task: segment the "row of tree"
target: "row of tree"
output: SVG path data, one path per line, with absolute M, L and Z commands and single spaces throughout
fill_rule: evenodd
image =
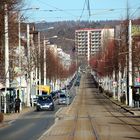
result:
M 5 50 L 4 43 L 5 37 L 4 39 L 5 32 L 4 27 L 5 29 L 5 22 L 4 20 L 6 11 L 8 14 L 8 19 L 9 47 L 9 64 L 10 82 L 11 84 L 13 80 L 22 75 L 26 75 L 27 79 L 28 79 L 30 75 L 29 73 L 35 69 L 36 68 L 41 68 L 42 73 L 43 73 L 44 67 L 40 67 L 44 65 L 43 55 L 44 47 L 42 35 L 40 39 L 40 43 L 39 45 L 38 38 L 38 32 L 35 31 L 35 24 L 30 24 L 29 32 L 30 38 L 30 49 L 27 47 L 29 47 L 27 43 L 27 24 L 22 22 L 21 25 L 21 38 L 20 36 L 21 42 L 21 47 L 22 45 L 20 52 L 21 54 L 19 54 L 19 38 L 18 24 L 19 20 L 22 20 L 20 15 L 19 12 L 20 12 L 22 7 L 23 7 L 23 3 L 22 0 L 1 0 L 0 3 L 0 20 L 3 22 L 0 22 L 0 68 L 1 66 L 0 72 L 1 70 L 0 77 L 0 82 L 4 84 L 6 75 L 5 68 L 5 56 L 4 54 Z M 49 50 L 47 50 L 46 59 L 47 67 L 46 72 L 47 70 L 47 75 L 50 80 L 58 78 L 60 79 L 65 78 L 73 74 L 76 68 L 75 64 L 72 64 L 69 69 L 64 68 L 59 59 Z M 21 59 L 19 63 L 19 55 L 20 55 L 20 59 Z M 40 46 L 41 51 L 38 51 Z M 6 5 L 7 9 L 4 9 Z M 30 58 L 28 60 L 29 54 Z M 21 66 L 21 68 L 18 67 Z M 43 74 L 42 77 L 43 79 Z M 30 54 L 29 53 L 30 50 Z
M 47 77 L 49 80 L 50 82 L 51 80 L 56 81 L 58 79 L 62 80 L 65 79 L 66 79 L 74 74 L 76 70 L 76 65 L 73 61 L 70 66 L 66 68 L 63 64 L 57 54 L 56 56 L 53 51 L 49 48 L 47 48 L 46 55 L 46 61 L 47 65 L 46 70 Z
M 10 52 L 9 53 L 9 60 L 10 60 L 9 64 L 10 66 L 14 64 L 13 58 L 15 53 L 13 52 L 15 47 L 17 46 L 18 42 L 18 37 L 17 18 L 17 14 L 20 9 L 23 5 L 22 0 L 1 0 L 0 3 L 0 34 L 0 68 L 1 66 L 0 72 L 1 70 L 0 77 L 0 82 L 4 83 L 5 79 L 5 77 L 6 73 L 4 68 L 5 66 L 5 57 L 4 55 L 5 49 L 4 45 L 5 41 L 5 37 L 4 37 L 6 32 L 5 31 L 5 16 L 7 12 L 8 18 L 8 34 L 9 48 Z M 10 70 L 8 71 L 13 71 L 12 67 L 8 69 Z M 12 76 L 11 74 L 10 76 Z
M 90 62 L 90 64 L 95 71 L 102 77 L 109 76 L 107 77 L 112 77 L 114 71 L 116 74 L 117 75 L 119 72 L 119 70 L 122 74 L 122 79 L 126 69 L 128 69 L 128 29 L 128 25 L 126 21 L 125 21 L 120 24 L 119 29 L 117 28 L 114 30 L 117 31 L 119 30 L 118 36 L 116 36 L 116 38 L 112 39 L 108 37 L 110 36 L 104 36 L 105 39 L 103 41 L 103 47 L 95 56 L 91 57 Z M 140 46 L 140 35 L 133 35 L 132 38 L 132 52 L 133 76 L 133 80 L 134 80 L 136 73 L 140 73 L 140 52 L 139 54 Z M 114 77 L 116 78 L 116 81 L 118 81 L 118 76 Z M 135 21 L 132 21 L 133 25 L 135 25 Z M 139 24 L 137 23 L 140 27 L 140 22 Z

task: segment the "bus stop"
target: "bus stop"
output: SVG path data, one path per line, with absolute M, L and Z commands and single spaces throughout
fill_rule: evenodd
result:
M 7 88 L 4 87 L 0 89 L 0 112 L 6 113 L 10 113 L 14 111 L 14 101 L 16 96 L 16 92 L 15 88 L 9 88 L 11 87 Z
M 140 85 L 134 85 L 136 86 L 132 86 L 133 95 L 132 93 L 133 97 L 133 101 L 134 107 L 138 107 L 139 109 L 140 105 Z

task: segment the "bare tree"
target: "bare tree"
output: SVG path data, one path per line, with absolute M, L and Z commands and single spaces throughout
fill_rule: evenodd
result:
M 1 20 L 0 25 L 0 59 L 1 57 L 0 64 L 1 69 L 0 72 L 1 70 L 0 77 L 0 81 L 4 82 L 5 77 L 4 74 L 5 76 L 4 63 L 5 60 L 4 55 L 4 36 L 5 32 L 4 29 L 5 25 L 4 21 L 5 11 L 5 5 L 7 5 L 8 16 L 8 20 L 9 24 L 8 22 L 9 27 L 8 25 L 9 39 L 9 50 L 10 56 L 9 54 L 10 59 L 8 60 L 10 60 L 9 64 L 10 68 L 9 70 L 12 72 L 13 72 L 13 68 L 12 70 L 14 63 L 14 57 L 15 56 L 11 55 L 16 53 L 13 53 L 13 45 L 14 47 L 16 42 L 17 44 L 17 35 L 18 37 L 17 30 L 17 25 L 13 24 L 15 23 L 15 19 L 12 17 L 15 17 L 11 14 L 14 12 L 11 12 L 20 8 L 22 4 L 22 0 L 1 0 L 0 3 L 0 22 Z M 10 74 L 10 80 L 13 76 L 13 74 Z

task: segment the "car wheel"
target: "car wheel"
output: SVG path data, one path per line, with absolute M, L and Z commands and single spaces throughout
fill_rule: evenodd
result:
M 40 111 L 40 109 L 38 108 L 36 108 L 36 111 Z
M 55 107 L 52 107 L 51 111 L 54 111 L 55 109 Z

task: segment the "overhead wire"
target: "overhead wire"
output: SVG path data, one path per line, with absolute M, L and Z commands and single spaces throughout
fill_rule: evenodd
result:
M 51 7 L 55 9 L 56 10 L 58 10 L 62 12 L 66 13 L 70 15 L 74 16 L 76 16 L 71 13 L 64 11 L 64 10 L 51 5 L 52 4 L 49 4 L 43 1 L 43 2 L 40 0 L 36 0 L 41 2 L 45 4 L 46 4 Z
M 131 15 L 130 13 L 130 18 L 134 18 L 133 17 L 138 11 L 139 9 L 140 11 L 140 6 L 139 6 L 133 10 L 135 10 Z M 138 5 L 140 5 L 140 2 L 139 4 L 132 6 L 135 7 Z M 129 8 L 132 9 L 134 8 Z
M 71 13 L 65 11 L 69 11 L 66 9 L 61 9 L 51 5 L 45 2 L 40 1 L 42 0 L 37 0 L 39 1 L 45 4 L 46 4 L 51 7 L 55 9 L 53 10 L 41 10 L 44 11 L 52 12 L 57 11 L 64 12 L 75 17 L 78 17 L 76 16 Z M 87 7 L 89 14 L 89 18 L 91 14 L 91 13 L 89 0 L 87 0 L 89 1 L 85 0 L 83 8 L 81 14 L 79 18 L 79 21 L 81 19 L 85 10 L 86 4 L 87 6 Z M 76 8 L 75 10 L 77 10 Z M 73 12 L 73 9 L 72 10 Z
M 90 4 L 89 0 L 87 0 L 87 4 L 88 16 L 88 21 L 90 22 L 91 15 Z
M 85 8 L 86 4 L 86 0 L 85 0 L 82 10 L 81 14 L 78 20 L 79 21 L 80 21 L 83 15 Z
M 40 11 L 52 12 L 63 11 L 82 11 L 84 9 L 62 9 L 64 10 L 60 9 L 40 9 Z M 93 11 L 98 11 L 111 10 L 111 8 L 103 9 L 91 9 L 90 7 L 90 11 L 95 10 Z M 115 10 L 125 10 L 127 8 L 114 8 L 116 9 L 112 9 Z M 131 8 L 129 9 L 134 9 L 135 11 L 135 8 Z
M 58 8 L 49 4 L 48 3 L 41 0 L 36 0 L 42 3 L 46 4 L 50 7 L 54 9 L 43 9 L 45 10 L 41 9 L 37 11 L 52 12 L 63 12 L 67 14 L 72 16 L 77 19 L 78 17 L 79 19 L 77 20 L 81 20 L 84 16 L 85 18 L 84 13 L 86 9 L 86 5 L 87 7 L 88 12 L 88 16 L 89 20 L 92 16 L 102 15 L 107 13 L 108 12 L 113 13 L 111 12 L 116 13 L 114 12 L 118 13 L 117 12 L 119 13 L 119 10 L 126 10 L 126 8 L 118 8 L 120 7 L 113 9 L 91 9 L 90 5 L 89 0 L 85 0 L 84 3 L 84 5 L 82 9 L 64 9 Z M 68 11 L 73 11 L 71 12 L 77 11 L 81 11 L 80 17 L 76 15 L 75 15 Z M 138 7 L 133 14 L 134 15 L 139 9 Z M 60 19 L 64 18 L 62 15 L 61 17 L 57 17 L 58 20 L 58 18 Z M 129 8 L 132 9 L 132 10 L 136 8 L 131 8 L 133 7 Z M 96 11 L 100 11 L 101 12 L 96 12 Z M 53 18 L 51 17 L 46 17 L 49 18 Z M 91 12 L 93 11 L 94 13 Z M 106 18 L 108 18 L 107 16 Z M 110 16 L 109 18 L 111 18 Z
M 87 9 L 89 14 L 89 18 L 91 16 L 90 5 L 90 4 L 89 0 L 87 0 Z

